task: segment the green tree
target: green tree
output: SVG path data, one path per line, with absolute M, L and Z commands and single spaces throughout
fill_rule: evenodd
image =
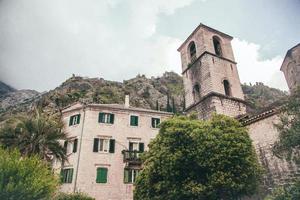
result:
M 58 179 L 53 174 L 47 165 L 36 156 L 28 157 L 21 157 L 20 153 L 17 150 L 7 151 L 1 148 L 0 149 L 0 198 L 4 200 L 47 200 L 51 198 L 56 190 L 59 183 Z
M 43 113 L 37 111 L 32 114 L 25 116 L 19 116 L 11 119 L 7 121 L 1 126 L 0 131 L 0 144 L 5 148 L 15 148 L 19 149 L 20 153 L 24 156 L 38 155 L 42 159 L 49 161 L 55 158 L 62 161 L 66 160 L 66 154 L 64 148 L 60 143 L 59 140 L 63 140 L 66 139 L 66 135 L 63 131 L 63 124 L 59 118 L 53 116 L 49 116 Z
M 160 125 L 161 129 L 156 138 L 150 143 L 149 150 L 143 156 L 143 168 L 137 179 L 134 194 L 134 200 L 181 200 L 186 199 L 190 200 L 203 199 L 207 200 L 224 199 L 238 199 L 243 196 L 255 193 L 259 185 L 259 180 L 261 177 L 261 170 L 251 140 L 248 135 L 247 130 L 237 121 L 229 117 L 219 115 L 215 115 L 212 120 L 202 121 L 184 117 L 175 117 L 165 121 Z
M 272 193 L 272 194 L 266 197 L 265 200 L 299 200 L 300 198 L 300 181 L 296 182 L 296 183 L 284 186 L 281 186 L 275 189 Z
M 279 157 L 284 158 L 298 162 L 300 161 L 300 104 L 300 87 L 290 95 L 282 108 L 281 112 L 280 121 L 276 126 L 279 132 L 279 140 L 275 144 L 273 150 L 274 154 Z

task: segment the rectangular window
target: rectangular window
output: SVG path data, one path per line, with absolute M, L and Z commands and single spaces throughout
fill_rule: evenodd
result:
M 124 171 L 124 183 L 133 183 L 135 182 L 140 170 L 138 169 L 131 169 L 125 168 Z
M 61 172 L 61 182 L 64 183 L 72 183 L 73 172 L 73 168 L 70 168 L 66 169 L 62 169 Z
M 107 183 L 107 179 L 108 169 L 106 168 L 100 167 L 98 168 L 97 168 L 96 183 Z
M 144 152 L 144 143 L 134 142 L 129 142 L 129 151 L 133 151 Z
M 114 153 L 115 151 L 115 141 L 114 139 L 102 138 L 94 138 L 93 152 L 95 152 Z
M 104 123 L 113 124 L 114 122 L 114 114 L 110 113 L 105 113 L 101 112 L 99 113 L 98 122 L 100 123 Z
M 160 123 L 160 119 L 158 118 L 152 118 L 151 122 L 152 128 L 158 128 L 158 126 Z
M 76 124 L 80 124 L 80 114 L 75 115 L 71 116 L 69 122 L 69 126 L 76 125 Z
M 138 116 L 131 115 L 130 118 L 130 125 L 133 126 L 138 126 Z

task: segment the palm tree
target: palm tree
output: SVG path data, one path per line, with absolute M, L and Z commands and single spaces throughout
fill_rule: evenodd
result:
M 26 116 L 19 116 L 12 119 L 4 123 L 0 129 L 0 143 L 3 147 L 8 148 L 15 148 L 19 149 L 20 153 L 24 156 L 38 155 L 42 159 L 49 161 L 55 158 L 61 161 L 67 160 L 66 152 L 60 141 L 66 139 L 66 135 L 63 131 L 63 123 L 59 119 L 52 116 L 47 115 L 38 111 L 30 115 Z

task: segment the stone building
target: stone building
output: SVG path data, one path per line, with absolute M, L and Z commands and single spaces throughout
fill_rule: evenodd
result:
M 296 87 L 300 86 L 300 43 L 298 44 L 289 50 L 287 52 L 280 70 L 284 73 L 290 91 L 294 90 Z
M 226 34 L 209 27 L 201 23 L 191 34 L 178 49 L 181 55 L 182 65 L 182 75 L 184 83 L 185 92 L 186 112 L 189 113 L 193 111 L 197 113 L 200 119 L 208 119 L 214 112 L 227 115 L 233 117 L 235 117 L 246 113 L 246 108 L 237 68 L 231 44 L 232 37 Z
M 54 164 L 54 168 L 61 173 L 62 181 L 61 191 L 69 193 L 80 191 L 96 198 L 96 200 L 133 200 L 133 183 L 140 169 L 141 165 L 139 157 L 140 153 L 148 149 L 148 145 L 153 138 L 157 135 L 159 130 L 156 125 L 173 115 L 165 112 L 130 107 L 128 95 L 125 105 L 109 104 L 91 104 L 85 105 L 77 103 L 66 108 L 62 111 L 62 120 L 66 124 L 65 129 L 68 139 L 64 144 L 68 157 L 68 161 L 62 165 L 58 162 Z
M 279 107 L 275 107 L 267 109 L 257 114 L 253 115 L 246 112 L 246 104 L 242 90 L 236 65 L 231 45 L 232 37 L 226 34 L 202 24 L 200 24 L 188 37 L 178 49 L 181 55 L 182 67 L 182 74 L 184 82 L 186 105 L 186 113 L 196 112 L 199 119 L 208 119 L 212 113 L 222 114 L 237 118 L 247 127 L 254 146 L 262 164 L 266 170 L 265 185 L 270 189 L 276 185 L 281 185 L 292 179 L 300 175 L 300 168 L 293 163 L 282 160 L 274 156 L 271 149 L 279 134 L 274 125 L 279 122 L 280 111 Z M 291 90 L 300 84 L 300 46 L 299 44 L 288 51 L 281 68 L 285 75 L 288 85 Z

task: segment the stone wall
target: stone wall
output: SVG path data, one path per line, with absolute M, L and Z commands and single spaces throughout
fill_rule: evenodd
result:
M 250 136 L 253 141 L 254 146 L 259 159 L 262 165 L 265 169 L 266 173 L 264 180 L 264 184 L 268 189 L 272 189 L 277 185 L 282 185 L 292 180 L 300 175 L 300 170 L 299 166 L 296 166 L 295 163 L 285 161 L 285 160 L 277 158 L 272 152 L 272 147 L 279 135 L 278 130 L 273 125 L 279 122 L 279 118 L 278 114 L 266 118 L 258 121 L 251 124 L 247 126 Z

